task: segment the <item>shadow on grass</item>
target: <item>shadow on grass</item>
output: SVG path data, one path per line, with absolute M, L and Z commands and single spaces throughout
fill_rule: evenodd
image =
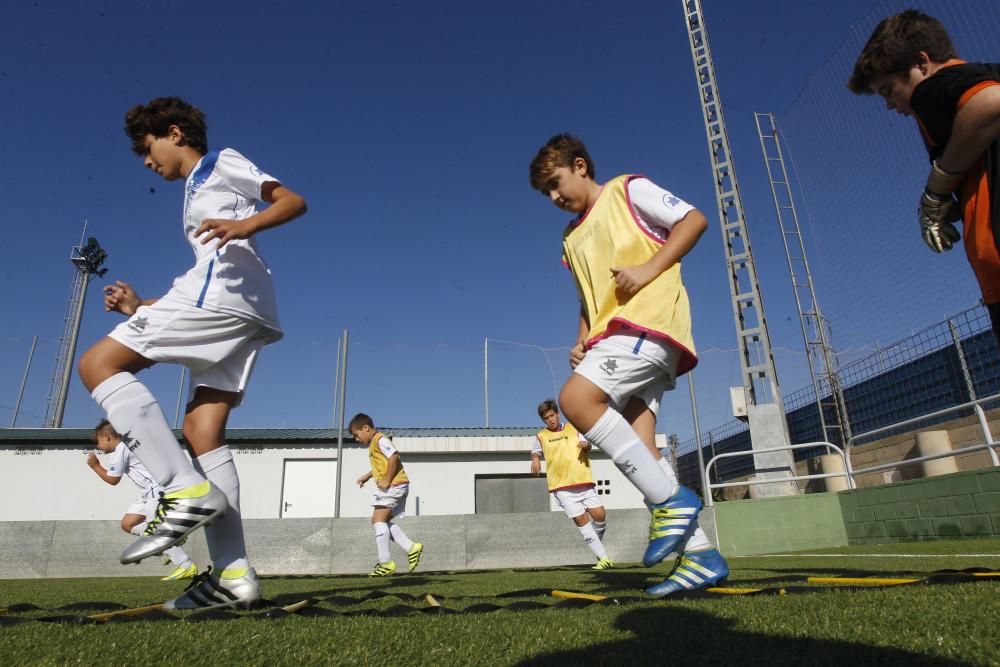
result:
M 897 649 L 833 640 L 792 638 L 747 632 L 733 629 L 733 621 L 702 612 L 671 606 L 658 609 L 637 609 L 623 613 L 616 619 L 615 626 L 636 635 L 629 639 L 588 646 L 582 649 L 545 653 L 517 663 L 524 666 L 607 665 L 662 665 L 671 664 L 722 665 L 767 663 L 781 665 L 864 665 L 873 664 L 919 666 L 953 666 L 971 664 Z

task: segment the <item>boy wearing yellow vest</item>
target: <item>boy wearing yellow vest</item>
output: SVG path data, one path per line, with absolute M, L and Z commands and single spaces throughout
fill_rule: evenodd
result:
M 408 572 L 413 572 L 418 565 L 423 549 L 423 545 L 410 539 L 399 526 L 390 521 L 404 516 L 409 487 L 409 480 L 404 470 L 398 451 L 394 449 L 390 440 L 376 429 L 370 416 L 360 412 L 352 418 L 348 429 L 360 444 L 367 445 L 371 469 L 356 480 L 360 488 L 369 480 L 374 478 L 376 486 L 374 493 L 372 521 L 378 555 L 378 562 L 368 576 L 373 577 L 388 576 L 396 571 L 396 565 L 390 554 L 390 541 L 395 541 L 408 555 Z
M 613 565 L 602 542 L 606 526 L 606 512 L 595 491 L 589 458 L 590 445 L 571 424 L 562 423 L 555 400 L 545 400 L 538 407 L 538 414 L 547 427 L 538 432 L 535 445 L 531 453 L 531 473 L 536 476 L 540 475 L 542 455 L 546 461 L 546 476 L 549 490 L 554 496 L 557 502 L 578 528 L 586 543 L 598 560 L 597 564 L 591 569 L 600 570 L 610 569 Z
M 530 165 L 530 183 L 559 208 L 575 215 L 563 235 L 563 260 L 574 276 L 581 304 L 577 338 L 569 357 L 574 371 L 560 392 L 559 402 L 567 419 L 591 442 L 607 454 L 628 479 L 643 493 L 652 511 L 650 533 L 642 564 L 652 567 L 676 549 L 682 554 L 664 581 L 646 590 L 656 596 L 711 586 L 728 576 L 728 565 L 696 523 L 703 503 L 693 491 L 679 484 L 675 473 L 655 446 L 656 416 L 663 391 L 674 388 L 676 376 L 691 370 L 697 362 L 691 332 L 690 308 L 680 273 L 681 261 L 708 226 L 703 213 L 641 176 L 622 175 L 602 185 L 595 180 L 594 164 L 582 142 L 570 134 L 559 134 L 540 149 Z

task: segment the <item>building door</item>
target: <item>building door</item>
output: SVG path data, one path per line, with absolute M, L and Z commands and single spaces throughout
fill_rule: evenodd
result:
M 546 512 L 550 510 L 549 495 L 545 476 L 537 477 L 527 474 L 516 474 L 475 475 L 475 513 Z
M 335 509 L 336 473 L 336 459 L 286 459 L 284 462 L 281 505 L 278 516 L 293 518 L 318 517 L 333 517 Z

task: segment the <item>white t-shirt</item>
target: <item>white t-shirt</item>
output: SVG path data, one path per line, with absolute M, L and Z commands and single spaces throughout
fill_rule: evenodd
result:
M 665 240 L 673 226 L 687 215 L 694 207 L 646 178 L 638 177 L 628 182 L 628 193 L 631 204 L 638 214 L 640 223 L 646 231 L 661 240 Z
M 152 494 L 159 486 L 146 469 L 127 447 L 124 442 L 119 442 L 114 451 L 109 454 L 107 472 L 108 476 L 119 477 L 125 475 L 146 495 Z
M 219 251 L 215 241 L 203 245 L 193 234 L 205 219 L 242 220 L 256 213 L 263 183 L 278 180 L 263 172 L 234 149 L 212 150 L 203 157 L 187 177 L 183 213 L 184 234 L 195 254 L 195 266 L 174 281 L 173 286 L 163 299 L 174 301 L 259 322 L 273 332 L 272 342 L 280 338 L 282 333 L 278 319 L 275 295 L 270 271 L 258 251 L 255 238 L 230 241 Z
M 379 439 L 377 444 L 380 450 L 385 457 L 388 458 L 397 453 L 397 451 L 393 446 L 390 439 L 384 436 Z

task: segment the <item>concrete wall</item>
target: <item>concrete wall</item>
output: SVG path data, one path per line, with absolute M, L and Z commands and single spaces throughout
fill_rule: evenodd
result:
M 823 493 L 784 497 L 723 502 L 716 504 L 714 517 L 719 539 L 719 547 L 727 556 L 740 556 L 848 545 L 847 537 L 836 493 Z
M 909 481 L 882 487 L 841 492 L 839 496 L 844 524 L 850 544 L 893 543 L 937 539 L 956 539 L 966 537 L 1000 537 L 1000 470 L 991 470 L 966 472 L 925 479 Z
M 420 568 L 425 571 L 549 566 L 593 563 L 594 559 L 575 526 L 563 513 L 505 514 L 407 517 L 399 522 L 411 538 L 426 545 Z M 118 555 L 134 539 L 120 531 L 115 521 L 0 522 L 0 578 L 107 576 L 161 576 L 168 571 L 158 558 L 151 558 L 138 565 L 119 566 Z M 322 519 L 261 519 L 245 521 L 248 552 L 252 562 L 261 574 L 327 574 L 368 572 L 377 559 L 370 521 L 362 518 Z M 645 509 L 609 510 L 605 543 L 612 560 L 634 563 L 641 559 L 648 533 L 649 515 Z M 197 532 L 184 547 L 201 567 L 209 563 L 202 530 Z M 714 536 L 713 512 L 707 508 L 700 517 L 701 526 Z M 405 564 L 405 556 L 393 546 L 396 562 Z

